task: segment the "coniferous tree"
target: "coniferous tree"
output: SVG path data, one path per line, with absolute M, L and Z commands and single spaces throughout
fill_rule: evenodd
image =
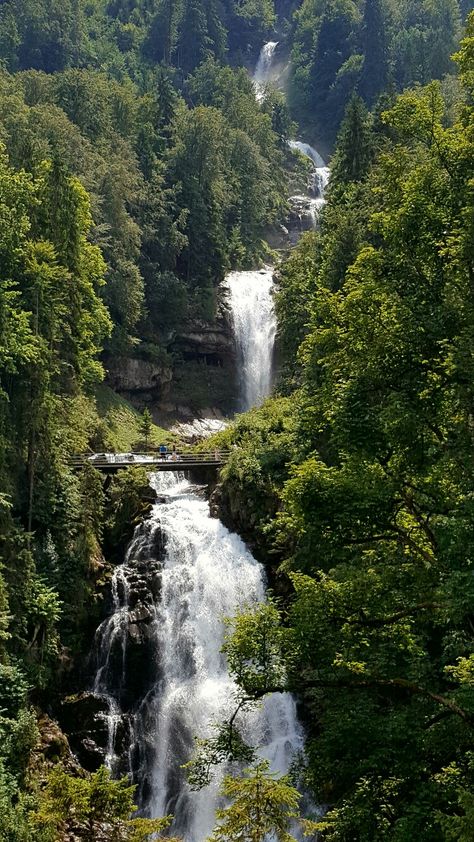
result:
M 145 449 L 149 449 L 148 448 L 149 439 L 152 428 L 152 417 L 150 412 L 148 408 L 145 408 L 140 421 L 139 430 L 144 439 L 145 443 Z
M 290 832 L 290 823 L 298 817 L 297 809 L 300 798 L 299 793 L 289 783 L 288 778 L 278 778 L 270 773 L 268 762 L 262 762 L 253 768 L 246 770 L 241 777 L 226 776 L 222 786 L 222 794 L 232 801 L 229 806 L 217 811 L 218 824 L 208 842 L 234 842 L 238 839 L 242 842 L 263 842 L 270 836 L 281 842 L 296 842 L 295 838 Z
M 333 183 L 340 186 L 353 182 L 361 181 L 367 173 L 371 162 L 373 144 L 370 126 L 370 117 L 362 99 L 354 93 L 348 104 L 342 124 L 337 139 L 336 149 L 331 168 Z
M 387 40 L 388 12 L 383 0 L 366 0 L 362 24 L 362 49 L 364 60 L 359 89 L 364 100 L 369 106 L 373 104 L 379 94 L 386 88 L 387 80 L 387 63 L 388 57 Z

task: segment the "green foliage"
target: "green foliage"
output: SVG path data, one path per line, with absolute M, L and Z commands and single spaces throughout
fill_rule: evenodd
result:
M 253 610 L 249 610 L 228 621 L 228 629 L 223 650 L 227 656 L 230 671 L 244 691 L 249 688 L 250 692 L 265 693 L 271 688 L 284 686 L 286 679 L 286 669 L 282 656 L 282 634 L 279 611 L 269 600 Z
M 298 792 L 289 784 L 288 778 L 275 776 L 269 772 L 269 764 L 265 761 L 245 771 L 241 777 L 225 777 L 222 787 L 222 794 L 233 802 L 229 806 L 217 811 L 218 824 L 208 842 L 234 842 L 238 839 L 244 842 L 264 842 L 269 833 L 279 842 L 295 842 L 295 838 L 289 831 L 291 821 L 298 817 L 297 809 L 300 797 Z
M 86 842 L 95 842 L 98 833 L 106 828 L 110 838 L 118 842 L 145 842 L 153 835 L 165 829 L 170 824 L 170 816 L 159 819 L 138 819 L 130 818 L 136 808 L 133 799 L 135 786 L 130 786 L 126 777 L 116 781 L 111 779 L 109 772 L 104 766 L 91 775 L 83 778 L 70 776 L 61 766 L 56 766 L 49 775 L 46 786 L 39 796 L 39 805 L 30 818 L 31 824 L 41 832 L 47 830 L 56 834 L 65 830 L 80 830 L 82 839 Z
M 323 840 L 384 840 L 430 842 L 471 837 L 473 777 L 471 756 L 474 703 L 472 676 L 472 438 L 471 423 L 472 341 L 472 101 L 455 112 L 444 104 L 443 88 L 436 83 L 404 93 L 372 128 L 356 101 L 351 107 L 353 123 L 367 138 L 352 161 L 347 123 L 341 131 L 329 199 L 319 236 L 304 238 L 282 271 L 281 300 L 286 307 L 294 290 L 295 308 L 291 331 L 301 337 L 296 371 L 286 388 L 295 388 L 287 408 L 293 440 L 298 443 L 284 472 L 272 474 L 273 516 L 267 519 L 260 508 L 253 532 L 265 531 L 269 557 L 280 559 L 293 591 L 270 626 L 261 623 L 260 608 L 237 618 L 226 648 L 244 698 L 259 699 L 273 684 L 274 663 L 280 671 L 279 686 L 300 693 L 308 727 L 306 780 L 316 802 L 329 805 L 323 818 L 306 826 Z M 223 500 L 239 475 L 242 519 L 254 515 L 254 486 L 275 443 L 262 441 L 259 415 L 249 416 L 245 454 L 235 453 L 224 473 Z M 459 55 L 464 85 L 470 87 L 472 21 Z M 354 166 L 369 146 L 372 156 Z
M 231 455 L 222 473 L 223 485 L 220 491 L 220 505 L 221 515 L 230 528 L 239 532 L 260 557 L 271 563 L 275 562 L 270 534 L 270 526 L 279 506 L 279 488 L 288 475 L 288 466 L 296 447 L 294 419 L 291 412 L 291 401 L 287 398 L 271 398 L 261 407 L 236 418 L 233 426 L 207 442 L 207 446 L 231 448 Z
M 416 83 L 426 84 L 433 79 L 440 79 L 454 70 L 451 59 L 461 34 L 459 0 L 436 0 L 432 2 L 418 2 L 396 3 L 391 0 L 369 0 L 362 4 L 346 0 L 328 3 L 317 0 L 305 0 L 295 14 L 295 29 L 292 46 L 293 61 L 290 94 L 292 109 L 302 121 L 310 123 L 320 137 L 333 141 L 347 105 L 354 93 L 358 93 L 371 108 L 390 86 L 400 91 Z
M 186 772 L 187 781 L 191 789 L 198 790 L 210 783 L 215 767 L 223 763 L 251 763 L 255 758 L 255 750 L 246 743 L 236 725 L 235 720 L 215 726 L 215 732 L 213 736 L 207 739 L 195 738 L 195 749 L 191 761 L 184 765 Z M 238 712 L 243 712 L 247 705 L 242 704 Z
M 140 425 L 140 432 L 144 438 L 145 444 L 145 448 L 148 449 L 148 443 L 150 435 L 152 428 L 152 419 L 150 411 L 146 407 L 142 414 Z
M 359 97 L 353 95 L 348 104 L 338 137 L 337 144 L 337 151 L 333 159 L 331 169 L 331 178 L 338 188 L 345 187 L 351 182 L 359 182 L 364 179 L 368 172 L 371 161 L 373 141 L 370 126 L 369 118 L 363 102 Z
M 395 103 L 377 99 L 387 85 L 397 89 L 454 72 L 450 55 L 459 42 L 459 7 L 456 0 L 394 3 L 389 0 L 305 0 L 286 29 L 293 41 L 292 112 L 308 109 L 315 128 L 331 140 L 345 112 L 334 158 L 330 199 L 319 234 L 307 235 L 282 269 L 278 308 L 284 315 L 285 395 L 242 418 L 218 440 L 233 446 L 220 497 L 225 516 L 274 566 L 281 560 L 294 592 L 284 610 L 272 604 L 235 620 L 225 651 L 245 692 L 259 696 L 274 685 L 290 686 L 302 693 L 310 725 L 308 783 L 329 810 L 318 830 L 322 839 L 468 839 L 472 808 L 472 768 L 468 753 L 473 707 L 470 549 L 472 541 L 472 161 L 473 19 L 457 54 L 466 101 L 461 103 L 456 80 L 409 91 Z M 103 548 L 115 559 L 149 507 L 146 472 L 123 473 L 104 492 L 103 479 L 91 464 L 76 475 L 68 464 L 72 453 L 129 448 L 140 438 L 159 444 L 165 433 L 100 384 L 106 355 L 136 356 L 175 369 L 177 395 L 198 408 L 206 407 L 210 390 L 228 407 L 234 387 L 224 371 L 202 372 L 171 358 L 168 348 L 187 318 L 212 319 L 216 286 L 230 267 L 255 265 L 265 252 L 261 233 L 285 213 L 287 142 L 294 129 L 283 97 L 272 90 L 259 106 L 247 72 L 233 65 L 250 65 L 276 21 L 271 0 L 219 3 L 214 0 L 52 0 L 5 0 L 0 7 L 0 467 L 0 822 L 7 842 L 49 842 L 67 828 L 68 812 L 93 839 L 100 822 L 111 823 L 117 839 L 139 840 L 162 828 L 139 819 L 130 824 L 132 789 L 103 772 L 81 780 L 56 769 L 39 798 L 25 791 L 28 761 L 38 735 L 27 697 L 31 691 L 51 691 L 63 645 L 75 650 L 97 615 L 96 583 L 104 576 Z M 269 791 L 270 822 L 280 815 L 284 840 L 294 795 L 259 767 L 246 778 L 225 784 L 234 800 L 214 838 L 232 838 L 241 794 L 251 814 L 255 783 Z M 201 747 L 210 762 L 236 755 L 249 762 L 249 749 L 232 730 Z M 376 113 L 369 118 L 354 89 Z
M 118 473 L 114 478 L 108 494 L 108 502 L 106 516 L 105 543 L 111 557 L 120 556 L 124 551 L 133 534 L 134 529 L 150 511 L 151 501 L 149 490 L 148 475 L 146 469 L 130 468 Z
M 140 429 L 141 415 L 134 407 L 102 382 L 96 387 L 95 392 L 98 413 L 100 418 L 96 432 L 97 440 L 94 445 L 96 452 L 104 451 L 109 452 L 130 452 L 140 439 Z M 174 441 L 174 437 L 166 430 L 152 423 L 150 434 L 150 443 L 157 446 L 165 439 Z

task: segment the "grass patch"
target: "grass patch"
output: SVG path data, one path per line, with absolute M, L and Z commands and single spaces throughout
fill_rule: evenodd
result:
M 115 452 L 128 452 L 134 448 L 140 448 L 144 446 L 143 438 L 140 433 L 140 427 L 141 415 L 130 403 L 104 384 L 100 384 L 95 391 L 97 410 L 102 422 L 102 434 L 106 449 Z M 149 439 L 149 446 L 155 447 L 163 443 L 167 444 L 174 443 L 179 444 L 179 437 L 153 423 Z

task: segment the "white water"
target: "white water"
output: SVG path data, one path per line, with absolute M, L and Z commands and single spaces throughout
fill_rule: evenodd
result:
M 292 149 L 300 152 L 310 159 L 314 166 L 310 181 L 308 185 L 309 193 L 307 197 L 298 195 L 290 197 L 290 203 L 297 208 L 302 208 L 306 216 L 310 218 L 312 228 L 316 227 L 318 223 L 321 212 L 326 202 L 325 195 L 329 180 L 330 174 L 330 169 L 326 166 L 324 161 L 320 154 L 312 147 L 306 143 L 298 141 L 290 141 L 289 144 Z
M 238 690 L 230 676 L 221 650 L 224 637 L 224 618 L 265 599 L 265 572 L 237 535 L 230 533 L 220 521 L 211 517 L 202 489 L 193 486 L 184 474 L 163 472 L 152 475 L 151 482 L 159 497 L 150 518 L 136 530 L 123 564 L 115 569 L 112 584 L 112 613 L 97 630 L 95 645 L 97 665 L 94 693 L 108 702 L 106 763 L 115 775 L 130 771 L 137 786 L 143 811 L 154 818 L 172 813 L 175 817 L 172 830 L 188 842 L 204 842 L 215 826 L 215 811 L 220 803 L 219 787 L 227 768 L 218 766 L 211 784 L 197 793 L 190 790 L 182 766 L 192 757 L 195 737 L 206 738 L 214 733 L 213 726 L 226 721 L 235 709 Z M 248 743 L 258 749 L 259 756 L 268 759 L 274 772 L 286 774 L 293 759 L 303 751 L 304 739 L 291 694 L 272 694 L 262 705 L 242 715 L 237 722 Z M 145 616 L 145 642 L 150 662 L 146 670 L 154 677 L 141 699 L 129 698 L 137 680 L 129 656 L 137 626 Z M 164 540 L 165 550 L 158 552 Z
M 271 393 L 272 381 L 272 365 L 277 324 L 274 307 L 273 292 L 273 269 L 267 268 L 264 270 L 233 272 L 227 276 L 225 283 L 230 293 L 230 304 L 233 316 L 235 335 L 239 359 L 238 363 L 241 376 L 241 409 L 246 410 L 259 405 Z
M 253 79 L 255 89 L 256 99 L 260 102 L 264 97 L 266 87 L 272 79 L 272 71 L 274 54 L 279 42 L 270 41 L 263 45 L 259 57 L 254 74 Z
M 297 213 L 310 220 L 310 227 L 317 227 L 321 211 L 325 204 L 325 194 L 329 179 L 330 171 L 320 153 L 309 144 L 303 141 L 291 140 L 288 145 L 292 150 L 300 152 L 312 161 L 314 168 L 308 188 L 308 196 L 296 196 L 290 197 L 290 201 L 298 207 Z M 261 50 L 254 74 L 253 79 L 257 102 L 264 100 L 266 86 L 275 78 L 274 57 L 276 48 L 279 42 L 271 41 L 264 44 Z M 301 225 L 301 231 L 305 226 Z
M 320 154 L 309 144 L 305 142 L 293 140 L 289 142 L 290 148 L 298 151 L 311 159 L 317 168 L 324 168 L 325 164 L 324 160 Z
M 194 736 L 212 736 L 212 725 L 223 721 L 234 709 L 237 689 L 230 677 L 221 650 L 224 633 L 223 617 L 233 615 L 240 608 L 265 599 L 264 569 L 253 557 L 238 536 L 230 533 L 219 521 L 210 517 L 208 505 L 185 478 L 157 474 L 152 481 L 159 493 L 168 495 L 165 502 L 155 508 L 153 517 L 166 537 L 166 553 L 163 565 L 161 599 L 157 607 L 157 644 L 161 676 L 147 714 L 148 728 L 154 721 L 153 736 L 155 755 L 152 766 L 150 812 L 154 817 L 171 813 L 175 815 L 174 832 L 182 834 L 186 842 L 204 842 L 215 825 L 215 811 L 219 801 L 218 791 L 225 769 L 219 768 L 211 785 L 198 792 L 191 792 L 187 785 L 181 767 L 192 755 Z M 303 735 L 297 721 L 294 699 L 287 694 L 269 697 L 262 708 L 245 717 L 244 732 L 251 745 L 261 746 L 260 754 L 270 760 L 273 770 L 285 774 L 295 753 L 303 749 Z
M 313 188 L 315 195 L 323 199 L 324 199 L 325 194 L 328 184 L 330 176 L 330 170 L 326 165 L 321 167 L 316 167 L 314 175 Z
M 129 590 L 127 578 L 128 568 L 128 559 L 134 548 L 135 539 L 130 546 L 125 563 L 115 569 L 112 582 L 113 613 L 102 623 L 97 632 L 95 645 L 97 650 L 98 666 L 94 683 L 93 692 L 106 701 L 108 708 L 106 722 L 108 735 L 105 765 L 114 773 L 119 759 L 115 752 L 115 746 L 117 730 L 121 717 L 121 710 L 119 702 L 112 690 L 113 679 L 112 674 L 111 658 L 114 647 L 118 646 L 121 654 L 122 670 L 122 677 L 125 673 L 125 667 L 127 632 L 129 620 Z

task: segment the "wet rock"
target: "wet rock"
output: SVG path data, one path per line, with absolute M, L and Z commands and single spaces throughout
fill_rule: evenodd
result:
M 81 762 L 81 765 L 89 771 L 95 771 L 103 765 L 106 757 L 106 748 L 102 746 L 98 746 L 96 742 L 90 737 L 84 737 L 80 742 L 80 746 L 78 752 L 78 756 Z
M 214 410 L 208 409 L 203 411 L 204 417 L 198 418 L 194 418 L 191 423 L 181 422 L 177 424 L 172 428 L 172 432 L 177 433 L 186 443 L 193 444 L 206 439 L 218 432 L 220 432 L 228 426 L 229 422 L 224 419 L 221 413 L 215 413 L 221 417 L 205 417 L 212 414 Z
M 130 639 L 132 643 L 140 645 L 142 642 L 142 633 L 140 627 L 136 623 L 130 622 L 128 629 L 128 634 Z
M 70 745 L 82 766 L 89 771 L 95 771 L 103 764 L 107 748 L 108 732 L 106 719 L 109 709 L 107 701 L 89 692 L 81 694 L 64 699 L 60 709 L 59 718 L 61 726 L 68 735 Z
M 130 624 L 134 624 L 142 622 L 150 622 L 152 618 L 152 610 L 150 606 L 147 606 L 140 602 L 134 610 L 130 612 L 129 617 Z

